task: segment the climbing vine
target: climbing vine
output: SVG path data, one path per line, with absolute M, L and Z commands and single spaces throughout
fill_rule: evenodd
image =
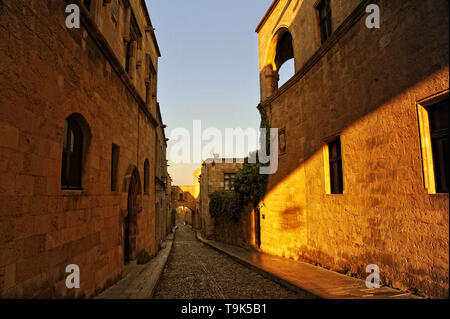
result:
M 219 216 L 235 221 L 235 222 L 239 220 L 239 215 L 241 208 L 241 204 L 239 201 L 239 196 L 234 192 L 220 191 L 216 191 L 209 195 L 210 199 L 210 203 L 209 205 L 211 217 L 215 218 Z
M 266 150 L 269 150 L 270 144 L 270 123 L 267 114 L 266 108 L 260 103 L 257 107 L 258 110 L 260 114 L 261 120 L 260 124 L 260 128 L 262 128 L 266 129 L 266 141 L 265 139 L 266 146 Z M 271 104 L 268 104 L 268 108 L 271 109 Z M 260 143 L 262 144 L 264 141 L 261 140 Z

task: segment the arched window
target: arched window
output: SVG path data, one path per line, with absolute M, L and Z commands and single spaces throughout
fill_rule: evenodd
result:
M 82 187 L 81 181 L 82 181 L 83 136 L 83 133 L 80 125 L 75 116 L 71 115 L 65 121 L 64 130 L 62 162 L 61 183 L 63 189 L 81 189 Z
M 290 79 L 295 75 L 295 63 L 294 52 L 293 37 L 289 30 L 285 27 L 278 29 L 269 45 L 265 59 L 265 66 L 260 70 L 261 90 L 261 97 L 263 100 L 269 97 L 273 94 Z
M 148 194 L 149 180 L 149 175 L 150 165 L 148 159 L 146 159 L 144 163 L 144 193 L 147 194 Z
M 295 65 L 293 47 L 292 42 L 293 40 L 290 32 L 286 30 L 280 36 L 278 40 L 277 45 L 275 59 L 275 63 L 277 71 L 279 76 L 278 87 L 280 87 L 290 79 L 295 73 Z

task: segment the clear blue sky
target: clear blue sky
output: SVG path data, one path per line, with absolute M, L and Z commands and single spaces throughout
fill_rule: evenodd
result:
M 202 128 L 215 127 L 220 129 L 240 127 L 244 129 L 250 127 L 259 128 L 260 118 L 256 107 L 259 101 L 258 38 L 254 30 L 273 0 L 228 0 L 224 1 L 214 0 L 146 0 L 162 55 L 159 61 L 158 88 L 158 99 L 160 103 L 163 120 L 168 126 L 166 133 L 168 137 L 174 128 L 183 127 L 192 130 L 193 120 L 202 120 Z M 169 172 L 176 185 L 188 185 L 193 183 L 192 173 L 199 163 L 193 163 L 192 165 L 178 164 L 170 164 Z M 171 141 L 169 143 L 168 156 L 170 153 Z

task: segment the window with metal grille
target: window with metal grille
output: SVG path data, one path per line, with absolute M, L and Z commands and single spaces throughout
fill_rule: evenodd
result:
M 433 105 L 428 106 L 429 119 L 430 125 L 430 132 L 434 166 L 436 193 L 449 193 L 449 114 L 449 99 L 444 100 Z
M 331 36 L 332 32 L 332 15 L 330 3 L 330 0 L 321 0 L 317 6 L 316 5 L 317 12 L 318 10 L 319 23 L 321 38 L 321 42 L 323 43 Z
M 329 156 L 330 178 L 330 190 L 332 194 L 343 194 L 343 173 L 342 166 L 341 145 L 341 141 L 339 136 L 337 138 L 328 143 Z
M 120 147 L 112 143 L 111 167 L 111 191 L 116 191 L 117 189 L 117 175 L 118 165 L 119 159 Z
M 62 160 L 61 183 L 63 189 L 81 189 L 82 185 L 81 183 L 82 177 L 82 163 L 83 141 L 83 136 L 81 128 L 78 122 L 71 116 L 66 119 L 64 127 L 63 148 Z
M 224 176 L 224 188 L 226 191 L 230 191 L 234 189 L 233 187 L 233 183 L 235 175 L 234 173 L 225 173 Z

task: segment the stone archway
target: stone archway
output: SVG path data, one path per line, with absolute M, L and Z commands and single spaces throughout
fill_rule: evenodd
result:
M 122 243 L 123 247 L 123 258 L 125 264 L 137 259 L 137 240 L 138 230 L 137 223 L 138 215 L 142 209 L 141 196 L 141 184 L 139 174 L 137 168 L 133 166 L 130 166 L 125 177 L 122 192 L 122 229 L 123 239 Z
M 262 99 L 264 99 L 270 96 L 278 90 L 280 77 L 279 76 L 279 72 L 282 65 L 289 60 L 294 59 L 294 64 L 292 72 L 295 74 L 295 57 L 293 43 L 293 37 L 291 31 L 285 26 L 281 26 L 275 33 L 266 51 L 264 63 L 261 67 L 260 75 Z

